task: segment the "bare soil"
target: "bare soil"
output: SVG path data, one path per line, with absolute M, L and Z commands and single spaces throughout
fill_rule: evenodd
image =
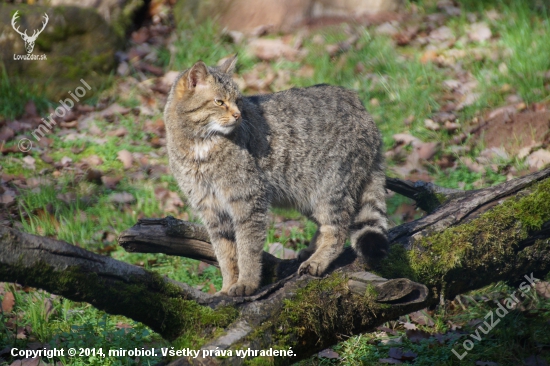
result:
M 546 145 L 550 143 L 550 111 L 544 106 L 537 105 L 534 109 L 526 110 L 521 112 L 511 111 L 504 111 L 487 120 L 476 133 L 476 136 L 482 140 L 487 148 L 503 148 L 509 155 L 516 155 L 523 147 Z

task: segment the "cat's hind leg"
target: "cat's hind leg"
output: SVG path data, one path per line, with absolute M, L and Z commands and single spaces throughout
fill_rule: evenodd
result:
M 301 264 L 298 270 L 298 274 L 310 274 L 315 276 L 319 276 L 323 274 L 332 262 L 341 253 L 344 246 L 353 209 L 353 202 L 350 197 L 339 195 L 332 195 L 333 198 L 321 203 L 316 207 L 313 215 L 319 226 L 314 242 L 315 250 L 307 260 Z

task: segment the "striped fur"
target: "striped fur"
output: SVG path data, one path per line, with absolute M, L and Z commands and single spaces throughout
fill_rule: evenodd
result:
M 237 58 L 232 58 L 218 68 L 207 67 L 201 61 L 182 73 L 172 87 L 165 109 L 165 119 L 170 167 L 181 189 L 208 229 L 223 275 L 222 293 L 233 295 L 250 295 L 259 287 L 261 272 L 261 254 L 266 236 L 269 206 L 294 207 L 318 224 L 318 229 L 310 246 L 298 255 L 304 260 L 298 272 L 320 276 L 341 252 L 348 234 L 357 252 L 372 266 L 387 252 L 386 234 L 388 227 L 384 197 L 384 164 L 380 132 L 354 92 L 336 86 L 320 85 L 265 95 L 243 97 L 230 77 Z

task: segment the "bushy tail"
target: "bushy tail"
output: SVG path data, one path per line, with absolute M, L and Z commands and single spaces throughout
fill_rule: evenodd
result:
M 371 181 L 365 188 L 362 195 L 360 203 L 360 207 L 350 227 L 350 237 L 352 246 L 359 256 L 363 257 L 369 267 L 372 268 L 376 266 L 382 258 L 386 256 L 389 250 L 389 244 L 387 239 L 388 221 L 386 213 L 385 192 L 385 176 L 382 170 L 374 173 Z

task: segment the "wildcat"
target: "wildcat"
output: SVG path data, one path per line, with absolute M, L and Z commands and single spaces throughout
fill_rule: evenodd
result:
M 208 67 L 201 60 L 180 74 L 171 89 L 164 112 L 170 168 L 181 189 L 206 226 L 221 269 L 223 284 L 220 293 L 235 296 L 251 295 L 259 288 L 261 273 L 261 259 L 268 223 L 269 206 L 296 208 L 319 226 L 308 248 L 298 254 L 302 262 L 298 273 L 320 276 L 341 252 L 349 232 L 353 249 L 371 265 L 388 253 L 388 243 L 386 237 L 388 226 L 384 193 L 385 178 L 381 136 L 374 122 L 363 106 L 355 92 L 336 86 L 320 85 L 304 88 L 296 88 L 272 94 L 243 97 L 231 77 L 237 60 L 235 55 L 218 67 Z

